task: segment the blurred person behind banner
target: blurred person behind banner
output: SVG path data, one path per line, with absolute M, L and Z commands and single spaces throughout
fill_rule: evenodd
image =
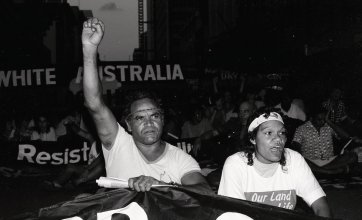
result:
M 212 128 L 211 124 L 204 115 L 204 110 L 202 106 L 196 105 L 190 107 L 189 119 L 184 122 L 181 129 L 182 129 L 181 138 L 196 138 L 208 131 L 212 130 Z
M 193 154 L 196 156 L 199 155 L 199 150 L 201 153 L 205 153 L 212 156 L 218 163 L 223 164 L 225 160 L 229 155 L 234 153 L 239 150 L 244 146 L 247 141 L 247 121 L 249 117 L 253 114 L 256 109 L 256 106 L 247 101 L 242 101 L 239 106 L 238 117 L 231 119 L 222 126 L 205 132 L 197 138 L 194 142 Z
M 84 119 L 83 113 L 80 108 L 75 108 L 64 118 L 58 123 L 55 130 L 58 140 L 70 140 L 74 138 L 74 135 L 81 138 L 90 143 L 94 142 L 95 141 L 94 134 L 90 131 L 91 129 L 87 128 L 92 125 L 90 125 L 86 126 Z
M 32 134 L 35 128 L 35 122 L 32 116 L 31 117 L 26 115 L 25 116 L 21 116 L 19 119 L 17 129 L 18 127 L 18 132 L 17 136 L 18 136 L 17 140 L 20 141 L 30 141 L 31 139 Z
M 1 131 L 1 135 L 0 140 L 9 141 L 16 141 L 18 131 L 15 120 L 13 117 L 9 117 L 5 120 L 3 121 L 6 123 L 2 124 Z
M 49 121 L 48 117 L 43 114 L 37 117 L 35 121 L 35 128 L 31 135 L 31 140 L 50 141 L 57 141 L 57 139 L 54 128 Z
M 115 116 L 107 106 L 103 100 L 101 84 L 98 73 L 97 62 L 97 50 L 104 33 L 104 23 L 96 18 L 91 18 L 84 22 L 82 36 L 84 68 L 83 85 L 85 104 L 89 111 L 95 123 L 100 140 L 101 140 L 105 162 L 107 177 L 113 177 L 128 180 L 129 187 L 137 191 L 150 191 L 152 184 L 167 183 L 174 183 L 185 185 L 197 185 L 202 190 L 211 192 L 209 187 L 205 179 L 201 174 L 199 165 L 192 157 L 176 147 L 169 144 L 161 140 L 164 122 L 164 117 L 159 98 L 156 97 L 151 93 L 143 91 L 138 91 L 128 95 L 128 102 L 124 103 L 125 107 L 126 123 L 128 132 L 117 122 Z
M 330 213 L 325 194 L 303 157 L 298 152 L 285 148 L 286 138 L 286 131 L 282 117 L 275 109 L 259 109 L 255 114 L 250 117 L 247 127 L 251 145 L 240 152 L 234 154 L 227 158 L 223 168 L 218 194 L 226 196 L 270 205 L 288 209 L 294 209 L 297 201 L 297 196 L 300 196 L 312 209 L 316 215 L 330 217 Z

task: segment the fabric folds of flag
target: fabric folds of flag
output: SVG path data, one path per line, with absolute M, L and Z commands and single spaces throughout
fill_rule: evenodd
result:
M 89 196 L 60 203 L 49 207 L 41 208 L 38 215 L 39 219 L 68 219 L 87 220 L 110 219 L 165 220 L 184 220 L 188 219 L 203 220 L 234 220 L 266 219 L 271 220 L 278 219 L 303 220 L 310 219 L 314 220 L 327 218 L 316 217 L 312 214 L 265 205 L 211 194 L 202 193 L 192 187 L 163 187 L 153 188 L 147 192 L 136 192 L 129 189 L 105 189 L 101 192 Z

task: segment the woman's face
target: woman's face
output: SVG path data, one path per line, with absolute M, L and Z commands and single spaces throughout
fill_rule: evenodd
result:
M 255 154 L 258 160 L 263 163 L 268 164 L 275 163 L 279 162 L 283 153 L 286 140 L 286 130 L 283 124 L 279 121 L 271 120 L 273 121 L 267 121 L 263 123 L 259 126 L 255 140 L 250 140 L 255 146 Z

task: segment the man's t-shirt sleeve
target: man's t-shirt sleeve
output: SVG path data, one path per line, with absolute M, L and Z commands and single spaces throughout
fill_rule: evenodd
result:
M 122 147 L 129 146 L 130 146 L 130 138 L 132 138 L 132 136 L 126 132 L 126 131 L 118 122 L 118 129 L 116 137 L 112 146 L 110 150 L 106 149 L 102 143 L 102 146 L 103 154 L 106 162 L 107 161 L 110 159 L 111 158 L 109 158 L 113 151 L 114 152 L 119 151 Z
M 176 160 L 173 162 L 176 162 L 179 174 L 179 175 L 181 178 L 186 175 L 193 172 L 201 172 L 200 166 L 199 165 L 195 159 L 190 155 L 183 152 L 182 150 L 176 149 Z

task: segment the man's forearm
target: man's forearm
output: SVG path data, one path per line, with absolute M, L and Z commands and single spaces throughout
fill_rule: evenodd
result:
M 97 47 L 83 46 L 83 61 L 84 67 L 83 82 L 83 86 L 85 102 L 86 105 L 90 110 L 94 110 L 101 105 L 102 93 L 102 89 L 101 84 L 98 73 L 97 66 Z

